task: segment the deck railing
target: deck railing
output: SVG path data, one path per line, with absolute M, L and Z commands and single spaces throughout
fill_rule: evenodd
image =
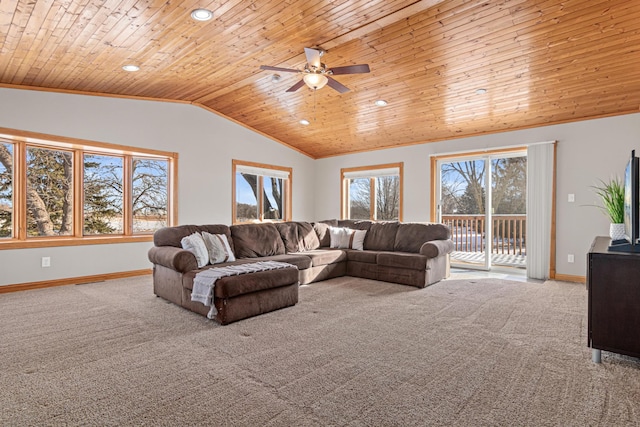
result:
M 492 253 L 496 254 L 519 255 L 526 255 L 526 214 L 520 215 L 492 215 L 492 230 L 493 238 Z M 454 250 L 464 252 L 484 252 L 486 247 L 485 234 L 485 215 L 442 215 L 442 222 L 451 228 L 451 238 L 454 243 Z

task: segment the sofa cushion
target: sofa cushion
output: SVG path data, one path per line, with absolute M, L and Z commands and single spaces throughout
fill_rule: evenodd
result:
M 310 258 L 313 266 L 320 266 L 332 264 L 345 261 L 347 259 L 345 251 L 336 249 L 318 249 L 316 250 L 309 251 L 304 254 Z
M 286 253 L 298 252 L 304 247 L 304 243 L 299 236 L 298 227 L 295 222 L 283 222 L 281 223 L 276 223 L 275 225 L 285 246 Z
M 286 252 L 289 253 L 301 252 L 316 249 L 320 247 L 320 243 L 316 233 L 312 225 L 307 222 L 283 222 L 281 223 L 276 223 L 275 225 L 284 243 Z
M 347 255 L 347 260 L 350 261 L 369 263 L 375 264 L 377 260 L 377 256 L 378 252 L 376 251 L 362 251 L 349 249 L 345 251 Z
M 379 252 L 377 256 L 377 264 L 383 266 L 412 269 L 417 270 L 425 270 L 426 268 L 427 257 L 417 254 L 398 252 Z
M 234 225 L 230 227 L 235 248 L 234 252 L 237 258 L 251 258 L 260 257 L 283 254 L 285 253 L 285 246 L 279 233 L 275 225 L 271 223 L 264 223 L 262 224 L 248 224 Z
M 181 243 L 182 248 L 194 254 L 196 259 L 198 268 L 201 268 L 209 263 L 209 253 L 206 246 L 205 242 L 201 234 L 197 232 L 191 234 L 182 238 Z
M 317 234 L 312 224 L 308 222 L 298 222 L 298 229 L 299 237 L 303 239 L 304 245 L 304 251 L 307 251 L 317 249 L 320 247 L 320 242 Z
M 445 240 L 449 238 L 450 231 L 448 227 L 442 224 L 412 223 L 403 223 L 399 225 L 396 235 L 393 249 L 394 251 L 405 252 L 418 253 L 425 242 L 436 240 Z
M 315 232 L 318 238 L 320 247 L 330 247 L 330 235 L 329 230 L 331 226 L 328 224 L 321 222 L 319 223 L 314 223 L 313 226 Z
M 370 228 L 366 235 L 364 242 L 364 250 L 393 251 L 397 231 L 400 224 L 394 220 L 389 222 L 384 222 L 372 223 Z

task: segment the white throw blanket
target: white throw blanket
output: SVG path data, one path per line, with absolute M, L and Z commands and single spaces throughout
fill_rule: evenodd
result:
M 215 282 L 220 278 L 225 277 L 249 273 L 285 268 L 297 266 L 288 263 L 273 261 L 259 261 L 259 262 L 244 264 L 215 267 L 197 273 L 194 279 L 193 289 L 191 295 L 191 301 L 200 302 L 206 306 L 211 307 L 207 317 L 212 320 L 217 313 L 213 300 Z

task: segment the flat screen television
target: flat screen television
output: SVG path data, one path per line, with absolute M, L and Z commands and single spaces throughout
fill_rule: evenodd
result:
M 614 241 L 609 248 L 609 250 L 621 252 L 640 252 L 640 196 L 639 192 L 640 188 L 640 163 L 639 158 L 635 156 L 635 150 L 633 150 L 630 158 L 625 169 L 624 180 L 624 217 L 625 239 L 622 241 Z

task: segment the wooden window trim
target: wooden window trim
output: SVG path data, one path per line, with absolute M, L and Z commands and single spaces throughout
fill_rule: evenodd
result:
M 126 202 L 130 197 L 125 197 L 124 216 L 124 234 L 83 236 L 84 205 L 83 169 L 85 153 L 119 156 L 124 157 L 125 171 L 125 185 L 132 186 L 127 177 L 127 165 L 133 157 L 163 160 L 168 161 L 168 194 L 167 225 L 176 225 L 178 212 L 177 175 L 178 153 L 72 138 L 0 127 L 0 139 L 12 144 L 14 148 L 13 193 L 13 237 L 0 239 L 0 250 L 47 247 L 142 242 L 153 241 L 152 233 L 133 234 L 131 219 L 126 218 L 131 212 L 131 201 Z M 73 236 L 47 236 L 27 237 L 26 188 L 26 146 L 73 152 L 74 169 L 73 186 L 74 206 L 73 211 L 74 217 Z
M 289 177 L 285 183 L 284 200 L 285 202 L 284 217 L 281 221 L 275 220 L 267 220 L 270 222 L 278 222 L 291 221 L 292 215 L 292 197 L 293 175 L 293 169 L 289 167 L 280 166 L 254 162 L 232 159 L 232 224 L 238 224 L 258 222 L 264 222 L 263 202 L 261 197 L 257 201 L 259 218 L 255 221 L 241 222 L 237 221 L 236 194 L 236 174 L 238 166 L 254 167 L 264 169 L 269 169 L 288 173 Z M 263 188 L 263 177 L 259 175 L 258 184 L 258 188 Z
M 349 187 L 345 178 L 345 174 L 353 172 L 372 171 L 383 169 L 399 168 L 399 193 L 398 220 L 403 221 L 403 185 L 404 175 L 403 171 L 404 165 L 403 161 L 397 163 L 393 163 L 347 168 L 341 168 L 340 173 L 340 198 L 341 202 L 340 219 L 348 219 L 349 213 Z M 375 178 L 370 178 L 370 220 L 375 221 L 376 207 Z

